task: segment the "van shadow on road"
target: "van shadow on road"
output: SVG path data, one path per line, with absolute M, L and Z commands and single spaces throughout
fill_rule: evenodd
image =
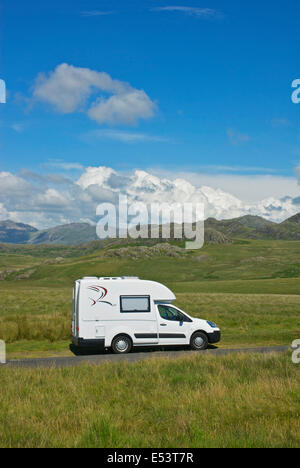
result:
M 184 346 L 158 346 L 148 347 L 150 346 L 142 347 L 134 347 L 131 354 L 148 353 L 152 353 L 166 351 L 180 352 L 181 351 L 193 351 L 188 345 Z M 103 351 L 98 348 L 78 348 L 72 344 L 70 344 L 69 348 L 72 353 L 76 356 L 103 356 L 112 355 L 113 353 L 110 348 Z M 207 349 L 210 350 L 216 350 L 219 348 L 213 345 L 209 345 Z

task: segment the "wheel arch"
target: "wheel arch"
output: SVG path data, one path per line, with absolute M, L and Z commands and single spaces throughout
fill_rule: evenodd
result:
M 131 352 L 133 348 L 133 341 L 129 334 L 123 333 L 119 333 L 121 334 L 115 334 L 117 335 L 113 338 L 111 346 L 112 350 L 115 354 L 127 354 Z M 122 341 L 127 343 L 124 347 L 120 347 L 119 345 Z
M 119 336 L 122 335 L 128 336 L 131 340 L 133 344 L 134 340 L 134 337 L 132 329 L 131 329 L 127 326 L 122 326 L 118 325 L 118 326 L 111 328 L 106 335 L 105 342 L 105 346 L 107 347 L 111 347 L 114 339 Z
M 131 343 L 133 347 L 133 340 L 129 333 L 125 332 L 121 332 L 119 333 L 118 333 L 112 337 L 111 341 L 111 345 L 112 345 L 113 341 L 117 338 L 121 336 L 125 336 L 129 338 L 131 342 Z
M 204 335 L 206 336 L 208 341 L 209 341 L 209 337 L 207 332 L 205 330 L 201 329 L 194 331 L 191 336 L 190 339 L 190 343 L 195 334 L 200 333 L 206 334 Z

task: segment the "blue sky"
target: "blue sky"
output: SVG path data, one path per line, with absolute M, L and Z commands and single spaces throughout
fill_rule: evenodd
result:
M 275 1 L 270 8 L 270 2 L 210 1 L 203 2 L 153 1 L 35 1 L 3 1 L 2 17 L 3 33 L 1 76 L 6 81 L 9 94 L 7 105 L 1 108 L 1 115 L 6 124 L 2 130 L 1 167 L 6 170 L 14 170 L 25 166 L 32 168 L 53 159 L 90 164 L 102 164 L 121 168 L 159 166 L 167 168 L 183 167 L 196 169 L 201 166 L 220 166 L 253 168 L 270 169 L 290 175 L 300 159 L 300 108 L 291 103 L 291 82 L 300 76 L 299 61 L 299 2 Z M 33 83 L 39 72 L 51 72 L 61 63 L 107 72 L 112 78 L 127 82 L 136 89 L 143 89 L 157 105 L 156 116 L 134 125 L 98 125 L 79 112 L 67 115 L 57 113 L 49 106 L 30 102 Z M 109 138 L 96 138 L 93 133 L 100 128 L 145 135 L 145 140 L 141 139 L 130 143 L 113 139 L 114 131 Z M 219 13 L 214 16 L 199 16 L 182 11 L 152 10 L 159 7 L 183 5 L 198 8 L 209 8 Z
M 24 169 L 41 173 L 68 170 L 73 178 L 83 166 L 107 166 L 119 171 L 150 168 L 158 174 L 185 173 L 217 175 L 295 177 L 295 169 L 300 163 L 300 106 L 291 103 L 292 81 L 300 77 L 299 44 L 299 25 L 300 3 L 295 1 L 235 1 L 125 0 L 54 0 L 50 2 L 37 0 L 1 0 L 1 60 L 0 76 L 7 84 L 7 104 L 0 104 L 0 170 L 16 173 Z M 106 73 L 113 82 L 108 91 L 96 86 L 84 91 L 76 105 L 70 111 L 70 103 L 57 104 L 57 99 L 65 100 L 58 90 L 55 97 L 53 87 L 58 67 L 66 63 L 70 73 L 83 68 L 86 73 Z M 116 116 L 108 107 L 121 95 L 116 86 L 130 89 L 141 108 L 132 119 Z M 91 109 L 111 97 L 105 108 L 97 109 L 92 116 Z M 35 80 L 43 73 L 42 83 Z M 94 75 L 96 81 L 101 75 Z

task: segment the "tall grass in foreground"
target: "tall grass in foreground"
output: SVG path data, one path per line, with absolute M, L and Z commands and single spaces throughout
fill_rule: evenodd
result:
M 0 368 L 1 391 L 0 396 L 0 447 L 154 447 L 160 448 L 201 447 L 300 447 L 300 367 L 292 364 L 290 355 L 275 356 L 239 355 L 217 358 L 201 355 L 194 357 L 187 357 L 172 361 L 165 359 L 156 359 L 135 363 L 107 363 L 100 366 L 83 366 L 74 368 L 37 370 Z

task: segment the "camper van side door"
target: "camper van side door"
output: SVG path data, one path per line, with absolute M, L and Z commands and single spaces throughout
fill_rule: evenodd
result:
M 170 305 L 166 304 L 158 304 L 157 307 L 158 324 L 159 334 L 159 344 L 161 345 L 188 344 L 190 339 L 191 321 L 183 314 L 176 308 Z

